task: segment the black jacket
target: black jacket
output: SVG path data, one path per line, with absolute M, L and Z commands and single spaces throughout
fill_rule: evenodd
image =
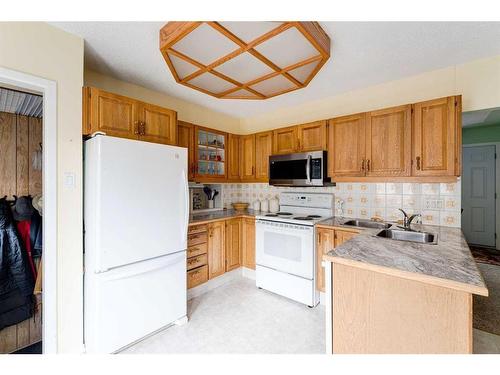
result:
M 18 323 L 31 317 L 33 313 L 33 298 L 34 280 L 28 265 L 27 254 L 23 248 L 12 217 L 12 213 L 8 203 L 4 198 L 0 200 L 0 329 Z

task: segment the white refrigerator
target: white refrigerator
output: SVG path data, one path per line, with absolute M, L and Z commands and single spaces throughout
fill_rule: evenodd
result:
M 186 255 L 189 212 L 187 172 L 187 150 L 183 148 L 98 135 L 85 142 L 84 169 L 84 227 L 85 231 L 84 312 L 84 336 L 86 353 L 110 353 L 115 352 L 148 335 L 175 322 L 184 322 L 187 318 Z

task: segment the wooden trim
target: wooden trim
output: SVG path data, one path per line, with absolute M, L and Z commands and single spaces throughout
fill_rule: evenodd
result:
M 362 182 L 366 183 L 383 182 L 406 182 L 429 183 L 436 183 L 440 182 L 447 183 L 453 183 L 457 182 L 458 178 L 457 176 L 431 176 L 427 177 L 409 176 L 392 176 L 386 177 L 382 176 L 364 177 L 333 176 L 332 179 L 333 182 Z
M 410 272 L 382 266 L 365 263 L 349 259 L 327 255 L 323 256 L 323 260 L 330 262 L 367 270 L 398 277 L 405 279 L 417 281 L 428 284 L 447 288 L 474 294 L 484 296 L 488 296 L 488 289 L 483 287 L 475 286 L 456 281 L 436 277 L 427 275 Z
M 168 66 L 177 82 L 186 86 L 217 98 L 232 99 L 266 99 L 305 87 L 318 72 L 330 56 L 330 39 L 317 22 L 306 22 L 286 21 L 270 31 L 247 43 L 239 38 L 218 22 L 214 21 L 204 22 L 241 47 L 207 65 L 201 63 L 181 53 L 173 48 L 177 42 L 199 26 L 203 22 L 168 22 L 160 31 L 160 50 Z M 284 68 L 278 66 L 266 57 L 253 48 L 293 27 L 297 29 L 318 52 L 318 55 L 296 63 Z M 271 68 L 274 72 L 245 83 L 241 83 L 234 79 L 214 70 L 217 67 L 245 52 L 249 53 Z M 236 87 L 221 93 L 215 93 L 188 83 L 193 79 L 205 73 L 210 73 L 236 86 Z M 265 95 L 250 87 L 262 81 L 272 78 L 277 75 L 281 75 L 288 80 L 293 83 L 293 87 L 269 95 Z M 199 68 L 198 70 L 181 79 L 178 75 L 169 57 L 170 53 Z M 301 82 L 291 75 L 288 71 L 319 60 L 319 62 L 305 81 Z M 258 97 L 254 97 L 241 95 L 232 97 L 227 95 L 241 89 L 247 90 Z

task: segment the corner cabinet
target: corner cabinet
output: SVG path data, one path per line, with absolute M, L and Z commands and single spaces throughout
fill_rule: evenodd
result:
M 228 165 L 227 178 L 228 181 L 238 181 L 240 178 L 240 136 L 232 134 L 228 134 L 227 159 L 228 160 L 227 165 Z
M 177 132 L 177 146 L 187 148 L 188 152 L 188 177 L 189 181 L 193 181 L 196 168 L 195 162 L 194 141 L 194 125 L 183 121 L 178 121 Z
M 255 144 L 255 135 L 246 135 L 240 137 L 240 149 L 241 171 L 240 176 L 242 181 L 250 181 L 255 179 L 255 163 L 256 159 Z
M 82 131 L 83 135 L 89 135 L 98 131 L 103 132 L 111 136 L 165 144 L 177 144 L 177 115 L 175 111 L 147 103 L 92 87 L 83 87 L 83 122 Z
M 234 219 L 226 220 L 225 225 L 225 235 L 226 257 L 226 272 L 233 270 L 241 266 L 242 258 L 241 248 L 242 238 L 242 221 L 239 217 Z
M 219 221 L 208 224 L 208 279 L 212 279 L 225 273 L 226 265 L 225 233 L 225 225 L 224 221 Z
M 269 156 L 272 155 L 273 141 L 273 134 L 272 130 L 267 132 L 263 132 L 255 134 L 255 178 L 257 181 L 266 182 L 269 180 Z

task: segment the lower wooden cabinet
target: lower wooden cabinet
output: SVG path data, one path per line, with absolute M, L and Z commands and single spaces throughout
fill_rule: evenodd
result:
M 208 279 L 208 267 L 209 266 L 205 265 L 204 266 L 193 269 L 188 271 L 187 274 L 187 288 L 189 289 L 195 287 L 204 283 L 209 280 Z
M 195 225 L 188 228 L 188 234 L 187 265 L 187 289 L 200 285 L 208 280 L 208 225 Z
M 241 266 L 241 247 L 242 221 L 239 217 L 235 219 L 230 219 L 225 222 L 225 236 L 226 258 L 226 272 L 237 268 Z
M 255 219 L 251 218 L 243 218 L 242 221 L 242 266 L 251 269 L 255 269 Z
M 316 235 L 316 253 L 317 263 L 316 282 L 316 286 L 319 291 L 325 292 L 325 274 L 324 269 L 322 266 L 322 260 L 323 256 L 334 248 L 334 236 L 335 232 L 334 229 L 318 228 Z
M 325 254 L 358 234 L 360 232 L 354 231 L 346 231 L 338 229 L 321 227 L 316 229 L 316 257 L 317 261 L 316 282 L 316 286 L 318 290 L 325 292 L 325 274 L 322 265 L 322 259 Z
M 221 275 L 225 272 L 226 267 L 225 236 L 225 225 L 224 221 L 219 221 L 208 224 L 208 265 L 209 273 L 208 278 L 211 279 Z

